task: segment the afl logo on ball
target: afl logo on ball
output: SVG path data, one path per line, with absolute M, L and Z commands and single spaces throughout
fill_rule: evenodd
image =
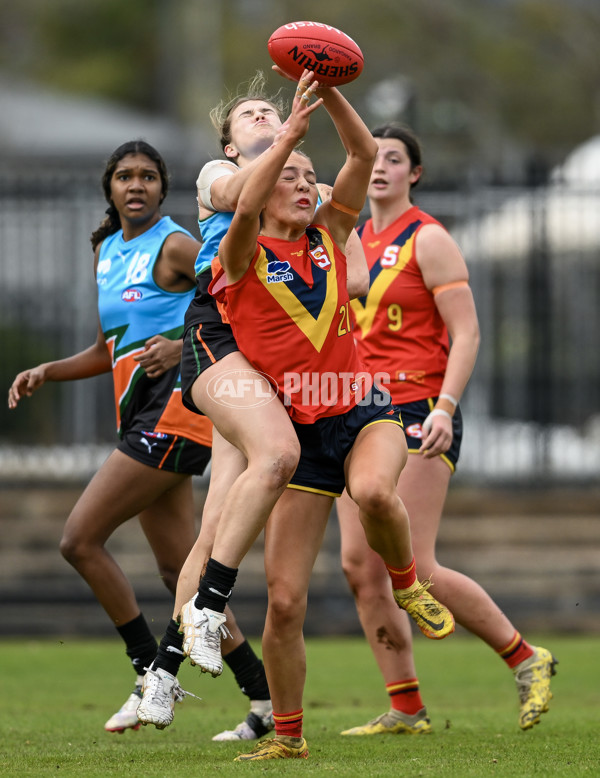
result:
M 137 289 L 133 288 L 128 289 L 124 290 L 121 296 L 124 302 L 137 302 L 143 298 L 142 292 Z

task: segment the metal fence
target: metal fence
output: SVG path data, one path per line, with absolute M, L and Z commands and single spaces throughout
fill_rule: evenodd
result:
M 600 190 L 587 191 L 556 185 L 532 190 L 489 189 L 464 192 L 420 191 L 415 201 L 443 222 L 460 243 L 468 262 L 482 333 L 479 360 L 462 403 L 466 431 L 457 479 L 467 483 L 543 484 L 595 482 L 600 468 Z M 5 392 L 17 371 L 82 350 L 94 341 L 97 324 L 96 296 L 89 236 L 102 219 L 105 206 L 96 180 L 55 186 L 46 179 L 41 186 L 0 183 L 0 379 Z M 85 477 L 96 468 L 115 440 L 111 379 L 105 376 L 84 381 L 49 385 L 13 412 L 0 403 L 0 478 L 6 481 Z M 196 234 L 194 196 L 191 189 L 170 191 L 164 211 Z

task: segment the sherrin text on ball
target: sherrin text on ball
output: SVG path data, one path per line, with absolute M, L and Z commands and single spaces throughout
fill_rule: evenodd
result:
M 342 31 L 330 25 L 318 22 L 306 21 L 297 21 L 283 25 L 273 32 L 268 41 L 268 51 L 273 61 L 287 75 L 298 80 L 305 69 L 313 71 L 318 82 L 325 86 L 338 86 L 351 82 L 359 76 L 363 69 L 364 59 L 360 48 L 352 38 Z

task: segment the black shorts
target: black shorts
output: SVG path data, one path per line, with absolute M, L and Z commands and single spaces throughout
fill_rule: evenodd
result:
M 214 299 L 208 292 L 208 286 L 212 279 L 212 270 L 208 268 L 196 277 L 196 293 L 189 306 L 185 316 L 181 371 L 182 402 L 187 409 L 201 414 L 192 401 L 191 396 L 191 388 L 199 374 L 230 353 L 239 351 L 231 327 L 223 321 Z
M 203 475 L 211 457 L 211 449 L 207 447 L 180 436 L 143 430 L 130 430 L 125 433 L 118 444 L 117 449 L 137 461 L 152 468 L 178 473 L 193 475 Z
M 403 422 L 399 408 L 391 403 L 391 399 L 388 393 L 374 387 L 371 393 L 362 402 L 343 414 L 322 418 L 311 424 L 300 424 L 293 422 L 301 447 L 300 459 L 295 474 L 290 480 L 289 487 L 335 497 L 340 496 L 345 487 L 344 463 L 360 431 L 372 424 L 381 422 L 394 423 L 402 428 Z
M 434 407 L 437 398 L 429 398 L 424 400 L 401 404 L 400 408 L 402 415 L 409 453 L 416 453 L 419 449 L 423 438 L 422 423 Z M 454 473 L 459 457 L 463 433 L 463 425 L 460 407 L 457 407 L 453 417 L 453 439 L 449 450 L 440 455 Z

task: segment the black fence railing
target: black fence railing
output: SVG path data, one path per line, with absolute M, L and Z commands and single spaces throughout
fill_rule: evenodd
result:
M 497 189 L 463 192 L 422 191 L 415 200 L 445 224 L 461 245 L 468 263 L 482 332 L 479 360 L 463 401 L 466 435 L 457 478 L 468 482 L 545 483 L 597 482 L 600 460 L 600 190 L 588 191 L 556 185 L 529 190 Z M 24 368 L 82 350 L 94 341 L 97 324 L 96 297 L 90 236 L 103 217 L 105 205 L 97 189 L 86 179 L 70 192 L 63 181 L 54 193 L 47 180 L 37 195 L 31 188 L 3 185 L 0 189 L 0 385 L 5 393 L 15 374 Z M 0 402 L 0 480 L 68 477 L 94 467 L 98 456 L 115 440 L 111 377 L 47 386 L 12 413 Z M 171 190 L 163 210 L 196 234 L 194 192 Z

